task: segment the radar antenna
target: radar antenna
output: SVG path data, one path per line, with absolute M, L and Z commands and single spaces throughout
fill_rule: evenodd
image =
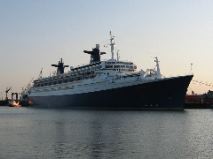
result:
M 121 50 L 117 50 L 117 60 L 118 62 L 120 58 L 119 51 Z

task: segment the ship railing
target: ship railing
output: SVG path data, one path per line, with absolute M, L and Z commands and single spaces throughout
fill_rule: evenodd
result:
M 126 60 L 118 60 L 120 61 L 114 60 L 114 62 L 122 62 L 129 63 L 133 63 L 133 62 Z M 108 61 L 112 59 L 103 59 L 100 61 L 105 62 L 109 62 L 111 61 Z
M 35 87 L 42 87 L 40 86 L 44 87 L 42 86 L 55 85 L 65 83 L 76 81 L 85 79 L 94 78 L 96 75 L 94 71 L 93 73 L 87 74 L 78 74 L 77 76 L 77 74 L 74 76 L 72 76 L 68 78 L 64 78 L 62 79 L 60 78 L 49 81 L 45 81 L 38 83 L 39 84 Z

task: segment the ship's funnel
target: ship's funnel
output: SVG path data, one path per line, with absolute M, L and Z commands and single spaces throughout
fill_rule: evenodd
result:
M 100 45 L 98 44 L 96 44 L 96 47 L 91 50 L 93 51 L 84 50 L 84 53 L 90 54 L 90 63 L 94 63 L 102 61 L 101 60 L 101 56 L 99 56 L 107 53 L 103 52 L 100 52 Z
M 68 65 L 64 65 L 63 59 L 61 58 L 59 62 L 58 60 L 58 64 L 53 64 L 50 66 L 57 67 L 57 76 L 59 74 L 63 74 L 64 72 L 65 67 L 70 67 Z

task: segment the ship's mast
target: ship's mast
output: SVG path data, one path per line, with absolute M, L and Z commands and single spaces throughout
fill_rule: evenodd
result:
M 111 59 L 114 60 L 114 48 L 115 44 L 114 40 L 115 36 L 113 36 L 111 30 L 110 32 L 110 42 L 111 52 L 112 56 Z
M 160 62 L 156 56 L 154 62 L 156 62 L 157 74 L 157 75 L 160 79 L 161 76 L 159 62 Z

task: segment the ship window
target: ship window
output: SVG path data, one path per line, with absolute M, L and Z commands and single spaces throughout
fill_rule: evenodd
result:
M 112 68 L 114 66 L 110 65 L 106 65 L 106 68 Z
M 114 65 L 114 68 L 120 68 L 120 66 L 118 65 Z

